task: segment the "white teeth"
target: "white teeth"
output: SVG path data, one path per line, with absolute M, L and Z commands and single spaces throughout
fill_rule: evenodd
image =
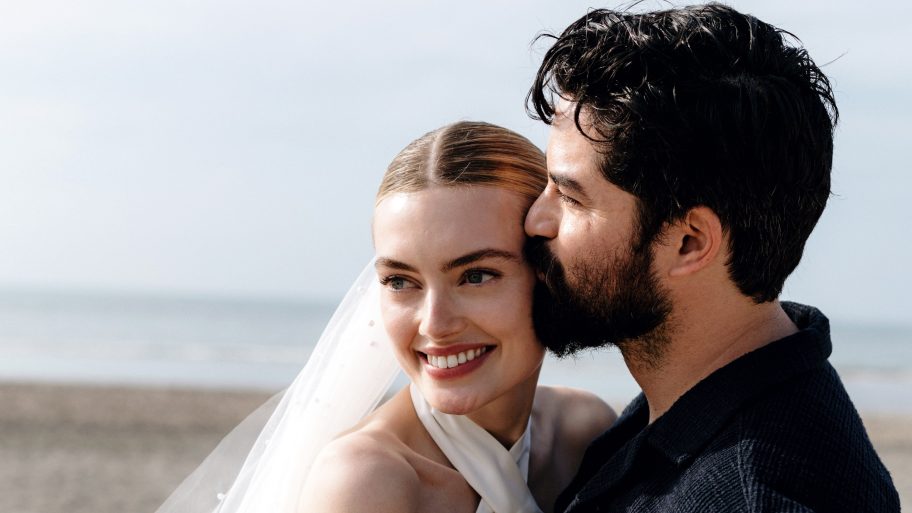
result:
M 427 361 L 430 366 L 442 369 L 453 368 L 466 363 L 475 359 L 486 352 L 486 347 L 482 347 L 450 355 L 441 355 L 437 356 L 433 355 L 427 355 Z

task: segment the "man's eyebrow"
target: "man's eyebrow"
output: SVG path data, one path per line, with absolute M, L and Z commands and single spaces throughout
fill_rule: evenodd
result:
M 549 175 L 550 180 L 559 186 L 568 189 L 580 197 L 584 201 L 589 199 L 582 185 L 577 181 L 569 177 L 551 172 Z
M 507 251 L 489 248 L 487 248 L 470 253 L 447 262 L 441 269 L 442 272 L 447 272 L 452 270 L 484 259 L 493 258 L 498 258 L 517 262 L 521 262 L 522 258 L 517 254 Z
M 375 268 L 379 268 L 384 267 L 393 269 L 413 272 L 417 272 L 417 269 L 410 265 L 393 259 L 382 257 L 378 257 L 375 262 Z

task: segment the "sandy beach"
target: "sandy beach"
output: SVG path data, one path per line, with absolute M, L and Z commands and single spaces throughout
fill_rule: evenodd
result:
M 141 388 L 2 384 L 0 391 L 0 512 L 16 513 L 151 513 L 232 427 L 269 397 L 263 392 L 146 389 Z M 912 416 L 863 415 L 873 442 L 892 474 L 905 506 L 912 500 Z
M 231 428 L 269 397 L 265 393 L 227 392 L 47 385 L 1 385 L 0 391 L 0 511 L 8 513 L 152 513 L 172 490 L 208 453 Z

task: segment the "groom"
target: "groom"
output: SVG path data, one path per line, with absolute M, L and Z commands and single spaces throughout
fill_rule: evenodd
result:
M 615 425 L 590 446 L 576 478 L 558 501 L 555 511 L 719 512 L 742 511 L 899 512 L 898 495 L 833 367 L 827 361 L 831 348 L 828 319 L 816 308 L 777 300 L 828 200 L 836 107 L 828 79 L 788 33 L 725 6 L 716 4 L 640 14 L 593 10 L 567 28 L 547 53 L 528 98 L 532 110 L 551 127 L 547 153 L 550 182 L 529 212 L 525 227 L 532 240 L 529 253 L 544 279 L 536 298 L 536 322 L 543 341 L 559 356 L 590 347 L 616 345 L 643 392 L 629 405 Z

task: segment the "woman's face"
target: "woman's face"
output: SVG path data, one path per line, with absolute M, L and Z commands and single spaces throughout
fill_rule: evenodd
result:
M 491 186 L 436 187 L 413 193 L 395 193 L 384 198 L 375 209 L 373 232 L 377 257 L 377 273 L 383 287 L 381 298 L 382 317 L 400 364 L 431 405 L 441 411 L 454 414 L 467 414 L 512 391 L 534 389 L 545 352 L 532 331 L 531 300 L 536 275 L 523 260 L 524 233 L 523 220 L 529 201 L 517 193 Z

